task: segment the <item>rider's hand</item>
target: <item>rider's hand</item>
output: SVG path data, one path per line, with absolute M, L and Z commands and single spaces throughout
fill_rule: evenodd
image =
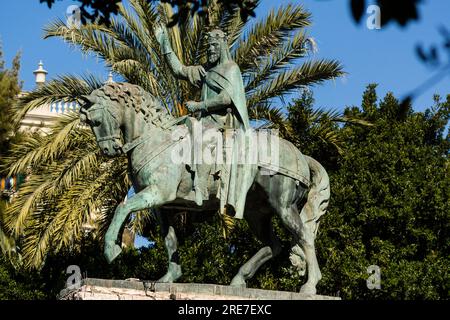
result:
M 154 34 L 158 43 L 162 46 L 168 37 L 168 35 L 166 27 L 160 22 L 154 25 Z
M 206 71 L 203 66 L 199 65 L 201 66 L 197 66 L 197 70 L 201 78 L 204 78 L 206 75 Z
M 192 101 L 188 101 L 186 104 L 188 111 L 192 113 L 203 109 L 203 104 L 200 102 Z

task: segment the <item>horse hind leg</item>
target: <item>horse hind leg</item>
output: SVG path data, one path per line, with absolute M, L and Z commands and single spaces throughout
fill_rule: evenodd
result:
M 316 294 L 316 285 L 322 278 L 315 250 L 315 241 L 316 231 L 318 227 L 318 223 L 313 220 L 311 221 L 304 221 L 301 225 L 299 243 L 294 246 L 290 257 L 292 263 L 298 270 L 300 274 L 304 274 L 306 264 L 307 278 L 307 282 L 300 288 L 300 293 L 311 295 Z M 293 214 L 301 216 L 298 212 L 297 208 L 293 206 L 292 210 Z M 304 220 L 302 216 L 302 220 Z
M 303 220 L 296 207 L 296 203 L 290 206 L 278 208 L 279 215 L 284 225 L 292 234 L 294 238 L 294 244 L 291 250 L 290 260 L 295 269 L 296 268 L 300 275 L 304 275 L 306 266 L 308 281 L 301 287 L 300 292 L 306 294 L 315 294 L 316 291 L 315 287 L 321 276 L 315 253 L 314 242 L 314 236 L 311 231 L 310 225 Z
M 280 241 L 275 234 L 271 221 L 271 215 L 266 213 L 263 217 L 257 214 L 248 214 L 248 216 L 246 211 L 246 219 L 249 225 L 250 229 L 265 246 L 261 249 L 239 269 L 238 273 L 234 277 L 230 285 L 233 286 L 246 287 L 246 280 L 252 278 L 258 269 L 266 262 L 280 253 L 281 249 Z
M 315 250 L 315 240 L 319 224 L 319 218 L 326 213 L 330 196 L 330 190 L 329 177 L 325 170 L 317 161 L 310 157 L 305 156 L 311 171 L 312 182 L 312 186 L 307 196 L 307 201 L 303 207 L 299 216 L 296 204 L 292 206 L 292 213 L 301 218 L 300 243 L 303 251 L 307 266 L 308 277 L 307 281 L 302 287 L 300 292 L 306 294 L 316 294 L 316 286 L 322 277 L 318 263 Z M 301 250 L 297 251 L 301 254 Z
M 156 282 L 173 283 L 182 276 L 182 271 L 181 266 L 179 263 L 179 258 L 177 250 L 178 248 L 177 235 L 176 237 L 175 229 L 169 224 L 168 219 L 166 214 L 162 215 L 158 210 L 157 214 L 160 224 L 162 232 L 164 239 L 165 246 L 168 257 L 168 268 L 166 274 Z
M 306 190 L 295 195 L 287 193 L 278 198 L 277 203 L 274 205 L 284 225 L 292 234 L 294 238 L 294 245 L 291 250 L 290 260 L 292 264 L 302 276 L 307 270 L 307 282 L 301 287 L 300 292 L 305 294 L 312 295 L 316 294 L 316 285 L 321 278 L 321 274 L 318 263 L 315 251 L 315 238 L 318 225 L 318 218 L 325 212 L 329 195 L 329 188 L 324 191 L 316 185 L 317 180 L 314 180 L 313 186 L 309 192 L 307 201 L 300 214 L 297 208 L 297 202 L 305 196 Z

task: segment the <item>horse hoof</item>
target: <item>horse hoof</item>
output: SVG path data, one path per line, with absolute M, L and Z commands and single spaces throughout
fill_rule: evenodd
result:
M 182 276 L 182 274 L 181 267 L 178 265 L 174 266 L 170 266 L 169 269 L 165 275 L 156 282 L 163 283 L 172 283 Z
M 161 278 L 156 282 L 161 283 L 174 283 L 181 275 L 180 276 L 177 274 L 175 275 L 170 272 L 168 272 Z
M 300 294 L 309 295 L 316 295 L 316 291 L 317 293 L 315 286 L 308 284 L 306 284 L 302 286 L 300 290 Z
M 107 261 L 109 263 L 111 263 L 122 251 L 121 247 L 116 244 L 106 244 L 104 253 Z
M 238 275 L 233 278 L 231 283 L 230 286 L 237 287 L 246 288 L 246 283 L 242 276 L 238 276 Z
M 158 280 L 157 279 L 157 283 L 173 283 L 174 281 L 173 277 L 170 273 L 166 273 L 165 275 Z

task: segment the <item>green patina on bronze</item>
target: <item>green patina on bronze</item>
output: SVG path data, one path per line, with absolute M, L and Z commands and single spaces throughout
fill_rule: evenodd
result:
M 234 128 L 240 128 L 247 132 L 250 127 L 245 102 L 242 80 L 238 66 L 231 60 L 228 48 L 224 48 L 223 33 L 219 31 L 210 32 L 217 46 L 208 51 L 209 63 L 206 70 L 201 66 L 182 66 L 167 44 L 164 28 L 154 31 L 165 55 L 175 74 L 180 78 L 202 86 L 202 101 L 191 101 L 186 104 L 190 112 L 204 111 L 196 118 L 176 119 L 165 110 L 157 99 L 136 85 L 121 83 L 108 84 L 84 97 L 85 104 L 80 110 L 81 119 L 89 124 L 103 153 L 109 156 L 116 156 L 127 153 L 130 177 L 137 195 L 118 205 L 106 235 L 104 252 L 108 261 L 112 261 L 121 253 L 121 247 L 117 244 L 119 232 L 130 213 L 141 210 L 151 209 L 156 212 L 161 225 L 169 260 L 167 273 L 158 281 L 163 282 L 174 282 L 183 274 L 177 260 L 177 237 L 174 229 L 167 217 L 167 213 L 175 208 L 182 208 L 187 212 L 201 210 L 207 213 L 213 213 L 221 210 L 224 204 L 222 190 L 226 187 L 226 200 L 229 204 L 229 194 L 237 195 L 233 203 L 237 205 L 236 214 L 241 206 L 242 216 L 264 246 L 238 270 L 231 284 L 242 287 L 266 261 L 280 253 L 280 244 L 273 230 L 271 217 L 276 213 L 293 236 L 293 245 L 290 260 L 300 273 L 308 272 L 308 279 L 301 289 L 301 293 L 316 294 L 316 283 L 322 278 L 316 257 L 314 242 L 320 217 L 326 212 L 330 194 L 328 175 L 318 162 L 302 153 L 288 141 L 279 139 L 279 171 L 266 175 L 269 164 L 235 165 L 228 166 L 229 175 L 223 173 L 228 169 L 224 164 L 218 172 L 215 164 L 178 163 L 173 161 L 172 153 L 186 138 L 191 124 L 198 120 L 219 129 L 232 123 Z M 198 180 L 192 178 L 193 173 L 204 184 L 202 198 L 198 198 Z M 300 213 L 296 205 L 306 197 L 306 202 Z M 213 179 L 212 174 L 218 174 L 219 179 Z M 219 141 L 207 141 L 214 144 Z M 229 113 L 230 107 L 234 112 Z
M 207 33 L 208 43 L 207 53 L 208 57 L 208 62 L 205 68 L 201 66 L 183 66 L 172 50 L 166 28 L 159 24 L 155 29 L 155 35 L 161 47 L 161 51 L 174 75 L 179 79 L 189 81 L 192 85 L 202 87 L 201 102 L 191 101 L 186 102 L 188 110 L 198 114 L 200 118 L 211 121 L 222 127 L 226 126 L 227 110 L 232 110 L 232 127 L 236 129 L 250 130 L 250 126 L 246 103 L 244 86 L 242 76 L 238 65 L 232 60 L 225 33 L 220 30 L 214 30 Z M 243 218 L 245 198 L 254 178 L 251 173 L 256 169 L 250 165 L 238 165 L 235 161 L 222 170 L 222 181 L 226 181 L 219 191 L 221 202 L 221 212 L 226 214 L 228 208 L 234 209 L 236 218 Z M 196 192 L 196 203 L 200 206 L 209 193 L 207 189 L 207 180 L 210 173 L 204 168 L 193 165 L 191 169 L 195 172 L 194 179 L 194 188 Z

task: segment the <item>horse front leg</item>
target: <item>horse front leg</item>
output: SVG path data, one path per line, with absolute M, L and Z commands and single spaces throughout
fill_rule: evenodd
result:
M 131 198 L 126 203 L 122 203 L 116 208 L 114 216 L 105 236 L 105 241 L 104 254 L 109 264 L 121 253 L 122 249 L 117 243 L 120 229 L 130 213 L 141 210 L 149 209 L 153 207 L 158 206 L 170 201 L 171 199 L 166 199 L 158 190 L 155 186 L 149 186 L 141 191 Z

